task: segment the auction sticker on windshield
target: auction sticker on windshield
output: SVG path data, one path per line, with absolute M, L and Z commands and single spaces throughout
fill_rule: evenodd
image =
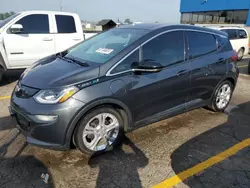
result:
M 100 49 L 96 50 L 96 52 L 104 54 L 109 54 L 115 50 L 112 49 L 102 48 L 98 48 Z

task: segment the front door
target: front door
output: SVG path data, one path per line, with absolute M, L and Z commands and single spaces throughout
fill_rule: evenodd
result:
M 4 43 L 9 61 L 10 66 L 14 68 L 19 68 L 26 67 L 30 65 L 36 61 L 51 54 L 55 53 L 54 36 L 53 34 L 50 34 L 50 18 L 48 14 L 30 14 L 32 15 L 27 15 L 23 17 L 18 21 L 14 24 L 21 24 L 23 27 L 23 32 L 19 34 L 12 34 L 8 29 L 4 39 Z
M 133 74 L 133 86 L 130 92 L 131 100 L 133 100 L 133 114 L 135 121 L 140 121 L 144 119 L 150 118 L 150 116 L 155 115 L 159 117 L 168 113 L 173 113 L 180 110 L 184 111 L 189 94 L 190 84 L 190 72 L 189 63 L 185 61 L 185 52 L 184 31 L 172 31 L 163 34 L 151 40 L 142 46 L 142 60 L 146 60 L 149 59 L 154 60 L 162 64 L 165 68 L 161 72 L 155 73 L 151 73 Z

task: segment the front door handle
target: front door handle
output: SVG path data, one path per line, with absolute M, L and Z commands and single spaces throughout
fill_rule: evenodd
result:
M 52 41 L 54 39 L 50 38 L 44 38 L 41 40 L 46 41 Z
M 184 75 L 188 73 L 188 70 L 182 70 L 180 71 L 175 75 L 179 76 Z

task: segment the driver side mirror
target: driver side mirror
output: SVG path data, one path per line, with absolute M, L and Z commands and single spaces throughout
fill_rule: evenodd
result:
M 14 34 L 19 34 L 23 32 L 23 26 L 20 24 L 15 24 L 10 27 L 10 32 Z
M 156 61 L 152 60 L 143 60 L 143 61 L 136 63 L 133 64 L 132 67 L 131 66 L 133 72 L 147 72 L 151 73 L 155 72 L 159 72 L 165 67 L 162 64 Z

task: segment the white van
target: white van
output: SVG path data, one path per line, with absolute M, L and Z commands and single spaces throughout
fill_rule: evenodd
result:
M 18 13 L 0 22 L 0 82 L 4 72 L 10 70 L 26 68 L 38 60 L 42 58 L 64 50 L 80 42 L 84 39 L 83 31 L 80 19 L 78 15 L 73 13 L 60 12 L 48 11 L 28 11 L 24 12 Z
M 218 29 L 227 33 L 228 35 L 233 48 L 237 53 L 238 55 L 238 60 L 240 60 L 244 57 L 243 56 L 248 54 L 249 50 L 249 36 L 247 30 L 243 28 L 239 27 L 221 27 L 219 28 L 215 28 L 213 29 Z

